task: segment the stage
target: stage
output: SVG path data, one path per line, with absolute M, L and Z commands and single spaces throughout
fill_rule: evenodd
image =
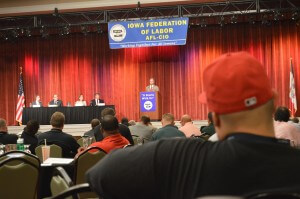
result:
M 75 137 L 79 137 L 83 135 L 85 131 L 86 132 L 89 131 L 91 128 L 90 124 L 66 124 L 64 127 L 63 131 Z M 26 125 L 21 125 L 23 126 L 8 126 L 8 132 L 11 134 L 21 134 L 25 126 Z M 192 122 L 199 128 L 202 126 L 208 125 L 207 124 L 207 120 L 198 120 Z M 45 132 L 50 130 L 51 129 L 51 125 L 40 125 L 40 129 L 39 132 Z M 160 128 L 162 127 L 161 122 L 152 122 L 153 126 L 157 127 L 155 128 Z M 176 126 L 180 127 L 180 121 L 177 121 L 175 122 Z

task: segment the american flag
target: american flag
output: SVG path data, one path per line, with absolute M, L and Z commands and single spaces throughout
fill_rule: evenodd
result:
M 25 101 L 23 85 L 22 68 L 21 70 L 19 80 L 18 96 L 18 100 L 16 110 L 16 120 L 20 125 L 22 122 L 22 116 L 23 108 L 25 105 Z
M 295 82 L 294 69 L 292 61 L 292 58 L 290 61 L 290 83 L 289 90 L 290 88 L 289 92 L 290 106 L 291 115 L 294 117 L 297 110 L 297 100 L 296 95 Z

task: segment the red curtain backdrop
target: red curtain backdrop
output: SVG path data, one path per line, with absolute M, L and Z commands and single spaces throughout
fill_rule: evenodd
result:
M 47 39 L 36 37 L 19 39 L 13 43 L 9 42 L 2 42 L 0 52 L 0 117 L 6 119 L 10 125 L 16 124 L 15 119 L 15 112 L 17 100 L 18 74 L 19 67 L 23 67 L 25 97 L 27 106 L 34 100 L 36 93 L 41 96 L 42 101 L 45 106 L 56 92 L 65 104 L 69 102 L 74 103 L 82 92 L 88 102 L 92 99 L 95 92 L 101 92 L 101 98 L 105 100 L 106 104 L 115 104 L 118 118 L 125 117 L 137 120 L 139 116 L 139 92 L 144 91 L 149 82 L 149 77 L 154 77 L 162 95 L 162 106 L 163 113 L 172 112 L 178 120 L 184 114 L 189 114 L 195 119 L 205 119 L 208 111 L 206 106 L 198 103 L 198 96 L 202 91 L 202 83 L 205 79 L 202 74 L 205 67 L 221 54 L 234 51 L 248 51 L 263 63 L 274 88 L 278 91 L 279 97 L 278 104 L 287 106 L 289 102 L 289 59 L 293 58 L 295 68 L 296 90 L 298 101 L 300 94 L 299 64 L 300 54 L 300 31 L 294 22 L 278 22 L 269 26 L 243 24 L 227 25 L 222 28 L 217 26 L 204 28 L 189 28 L 186 46 L 159 47 L 113 50 L 109 49 L 107 34 L 92 33 L 86 36 L 79 33 L 65 37 L 53 36 Z

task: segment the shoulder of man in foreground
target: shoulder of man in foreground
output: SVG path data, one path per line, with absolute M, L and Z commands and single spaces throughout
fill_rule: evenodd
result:
M 177 182 L 183 180 L 184 176 L 179 174 L 176 169 L 170 169 L 171 164 L 175 162 L 184 162 L 188 159 L 192 161 L 198 155 L 194 153 L 202 147 L 202 140 L 194 139 L 176 139 L 172 140 L 162 140 L 146 144 L 140 147 L 132 147 L 115 151 L 109 154 L 99 163 L 87 172 L 87 177 L 92 189 L 98 193 L 101 197 L 129 199 L 138 198 L 160 198 L 161 195 L 166 193 L 160 193 L 160 188 L 169 187 L 167 182 L 172 178 L 178 178 Z M 182 156 L 181 152 L 187 152 L 190 157 Z M 170 176 L 164 176 L 162 175 L 173 174 Z M 186 186 L 179 189 L 187 188 Z M 169 198 L 174 198 L 171 195 Z M 133 164 L 134 162 L 139 164 Z M 162 171 L 165 171 L 165 174 Z

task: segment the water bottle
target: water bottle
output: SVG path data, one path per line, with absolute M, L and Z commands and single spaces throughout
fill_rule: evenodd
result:
M 22 138 L 18 138 L 17 143 L 17 150 L 22 151 L 24 151 L 24 139 Z

